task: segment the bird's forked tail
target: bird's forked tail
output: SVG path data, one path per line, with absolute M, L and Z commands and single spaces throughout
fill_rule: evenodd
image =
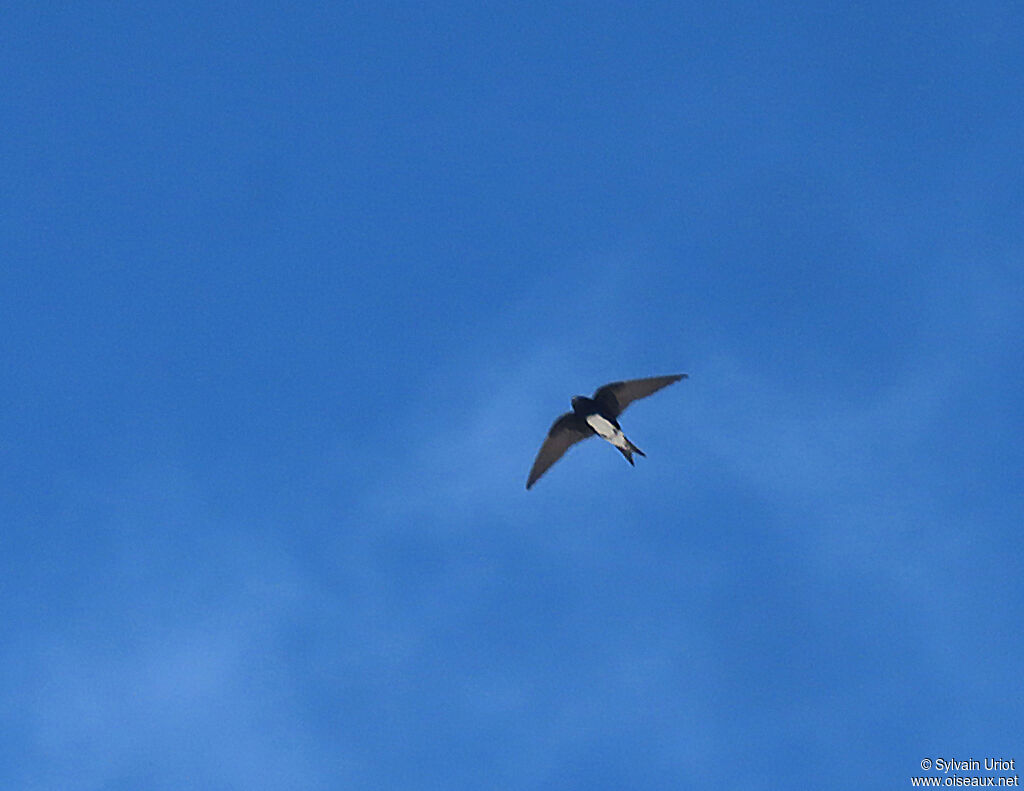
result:
M 635 466 L 633 459 L 633 454 L 635 453 L 646 458 L 646 454 L 636 446 L 627 438 L 623 435 L 626 444 L 624 447 L 616 446 L 631 465 Z

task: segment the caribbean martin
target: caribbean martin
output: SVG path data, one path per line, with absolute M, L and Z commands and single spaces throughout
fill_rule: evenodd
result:
M 527 490 L 575 443 L 595 435 L 602 437 L 619 450 L 630 464 L 634 465 L 633 454 L 646 455 L 623 434 L 617 419 L 632 401 L 648 396 L 665 387 L 687 377 L 687 374 L 681 374 L 614 382 L 600 387 L 591 398 L 576 396 L 571 399 L 572 411 L 564 414 L 555 421 L 539 451 L 529 475 L 526 486 Z

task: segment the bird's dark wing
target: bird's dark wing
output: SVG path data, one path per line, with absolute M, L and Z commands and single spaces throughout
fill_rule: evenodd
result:
M 603 386 L 595 392 L 593 399 L 612 416 L 616 417 L 623 412 L 632 401 L 645 397 L 688 376 L 681 374 L 615 382 Z
M 539 451 L 529 475 L 526 486 L 528 490 L 573 444 L 594 434 L 593 430 L 577 415 L 571 411 L 564 414 L 555 421 Z

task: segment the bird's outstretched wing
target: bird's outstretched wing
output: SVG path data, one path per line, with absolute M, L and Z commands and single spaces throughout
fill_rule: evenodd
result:
M 632 401 L 648 396 L 657 391 L 686 377 L 686 374 L 681 374 L 615 382 L 602 386 L 595 392 L 593 400 L 599 403 L 611 416 L 616 417 L 622 413 Z
M 527 490 L 574 444 L 594 434 L 593 430 L 577 415 L 571 411 L 559 417 L 552 426 L 536 457 L 526 485 Z

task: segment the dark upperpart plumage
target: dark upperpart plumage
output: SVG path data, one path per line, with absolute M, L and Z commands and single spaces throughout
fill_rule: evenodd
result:
M 531 469 L 526 486 L 528 490 L 572 445 L 597 433 L 587 420 L 589 416 L 598 415 L 621 433 L 617 419 L 631 402 L 650 395 L 659 390 L 682 379 L 687 378 L 687 374 L 680 374 L 614 382 L 600 387 L 591 398 L 576 395 L 572 400 L 573 411 L 561 415 L 552 425 Z M 623 446 L 615 445 L 629 462 L 633 464 L 632 453 L 646 455 L 622 434 Z

